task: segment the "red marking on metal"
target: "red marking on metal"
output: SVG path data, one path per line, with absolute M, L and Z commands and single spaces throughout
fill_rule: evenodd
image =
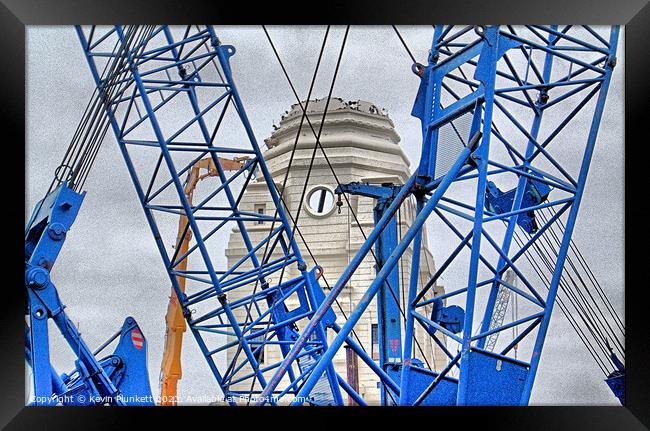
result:
M 396 354 L 400 343 L 400 340 L 398 339 L 390 339 L 389 342 L 390 347 L 393 354 Z
M 143 348 L 144 339 L 141 333 L 138 329 L 134 329 L 131 334 L 131 339 L 133 344 L 135 348 L 139 350 Z

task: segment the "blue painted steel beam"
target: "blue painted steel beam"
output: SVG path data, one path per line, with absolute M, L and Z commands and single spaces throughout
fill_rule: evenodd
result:
M 379 359 L 381 369 L 387 371 L 389 366 L 398 366 L 402 364 L 402 344 L 400 302 L 400 282 L 398 265 L 396 265 L 390 273 L 385 282 L 380 288 L 377 298 L 377 312 Z M 345 193 L 370 197 L 376 200 L 373 212 L 375 225 L 383 216 L 384 212 L 398 193 L 401 186 L 390 184 L 374 185 L 359 183 L 342 184 L 336 188 L 335 193 Z M 375 267 L 376 273 L 379 273 L 397 244 L 397 217 L 393 216 L 375 244 L 375 254 L 377 259 Z M 381 385 L 380 393 L 382 406 L 390 399 L 385 385 Z

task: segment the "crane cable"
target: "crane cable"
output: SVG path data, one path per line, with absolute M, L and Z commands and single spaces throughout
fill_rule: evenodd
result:
M 317 143 L 320 141 L 320 137 L 324 126 L 329 106 L 343 55 L 350 27 L 348 24 L 345 31 L 336 64 L 322 116 L 318 133 L 316 136 Z M 298 204 L 295 216 L 292 217 L 293 223 L 293 227 L 288 241 L 293 241 L 295 237 L 296 232 L 309 181 L 316 155 L 318 145 L 316 144 L 312 153 L 304 185 L 301 194 L 300 200 Z M 287 266 L 284 266 L 281 271 L 279 285 L 281 283 Z M 292 151 L 292 156 L 295 151 L 300 134 L 299 131 L 296 136 L 296 140 L 294 146 L 294 151 Z M 308 118 L 306 108 L 303 108 L 303 119 Z M 270 36 L 265 27 L 263 27 L 266 35 L 270 41 Z M 288 176 L 289 170 L 288 168 L 285 174 L 285 180 Z M 270 325 L 270 320 L 267 325 L 267 332 Z M 286 69 L 283 65 L 283 70 L 286 75 Z M 274 54 L 278 55 L 274 46 Z M 290 213 L 288 207 L 286 212 Z M 315 81 L 316 73 L 313 77 Z M 325 44 L 322 45 L 324 49 Z
M 574 264 L 569 250 L 567 257 L 568 267 L 565 269 L 572 270 L 587 294 L 587 297 L 580 289 L 578 283 L 572 276 L 570 270 L 565 273 L 567 277 L 566 279 L 563 274 L 564 288 L 574 299 L 578 312 L 584 315 L 585 324 L 590 326 L 590 331 L 598 338 L 599 344 L 605 355 L 616 349 L 617 353 L 624 358 L 624 348 L 619 338 L 607 320 L 614 320 L 618 318 L 617 314 L 613 309 L 609 313 L 609 319 L 604 314 L 601 308 L 596 301 L 585 281 Z M 551 225 L 550 230 L 551 235 L 555 238 L 556 244 L 559 248 L 559 238 L 553 230 Z M 551 243 L 546 243 L 556 257 L 557 255 L 557 250 Z M 614 340 L 614 349 L 610 347 L 608 339 Z M 624 336 L 623 329 L 620 329 L 622 335 Z M 545 220 L 542 214 L 540 219 Z M 586 272 L 586 268 L 581 269 Z M 590 287 L 594 288 L 594 284 Z
M 302 188 L 301 194 L 294 218 L 294 225 L 289 240 L 294 241 L 295 231 L 298 224 L 306 194 L 307 189 L 312 171 L 320 139 L 325 123 L 328 110 L 342 58 L 348 35 L 350 26 L 347 26 L 345 32 L 331 83 L 322 116 L 321 121 L 317 135 L 315 137 L 317 142 L 314 146 L 310 159 L 308 168 L 304 184 Z M 281 281 L 286 267 L 283 267 L 280 279 Z M 308 118 L 305 108 L 305 117 Z
M 570 313 L 562 297 L 558 295 L 557 300 L 560 309 L 565 316 L 576 333 L 578 337 L 603 373 L 604 375 L 608 375 L 606 368 L 606 364 L 596 350 L 592 345 L 584 331 L 579 325 L 572 313 Z M 533 259 L 529 249 L 524 254 L 524 255 L 536 274 L 547 288 L 551 284 L 540 264 L 537 260 Z M 518 233 L 515 230 L 513 238 L 520 248 L 523 248 L 525 244 L 523 239 L 520 238 Z M 540 253 L 534 245 L 533 246 L 534 250 L 539 254 Z
M 562 277 L 560 280 L 559 284 L 563 291 L 568 297 L 571 303 L 576 310 L 594 339 L 598 347 L 604 352 L 606 352 L 604 345 L 603 338 L 595 321 L 592 314 L 580 298 L 570 286 L 570 275 L 563 273 Z M 540 243 L 535 245 L 542 250 L 542 258 L 548 270 L 553 274 L 555 261 L 552 256 L 553 250 L 547 250 L 545 245 L 540 240 Z
M 311 93 L 314 85 L 319 64 L 325 44 L 325 39 L 312 81 L 305 106 L 303 107 L 293 84 L 275 46 L 272 41 L 266 27 L 262 26 L 273 51 L 292 90 L 297 99 L 302 111 L 301 119 L 296 136 L 283 182 L 282 190 L 278 190 L 283 204 L 294 226 L 305 246 L 311 258 L 316 266 L 320 266 L 319 265 L 308 243 L 304 237 L 296 221 L 289 211 L 289 207 L 284 200 L 282 196 L 297 147 L 298 140 L 305 120 L 310 121 L 307 115 L 307 108 L 311 97 Z M 335 303 L 346 321 L 348 317 L 337 299 L 335 299 Z M 353 328 L 352 333 L 363 350 L 367 352 L 364 345 Z M 320 275 L 329 291 L 331 287 L 324 273 Z M 264 255 L 267 256 L 267 250 L 265 250 Z M 312 131 L 316 134 L 312 126 Z M 272 249 L 268 254 L 272 254 Z
M 66 180 L 74 191 L 80 191 L 83 187 L 108 129 L 110 118 L 117 107 L 110 108 L 116 95 L 121 95 L 130 84 L 128 80 L 121 79 L 128 72 L 128 68 L 124 67 L 125 63 L 128 59 L 128 54 L 133 46 L 144 48 L 147 32 L 151 32 L 152 28 L 148 30 L 137 26 L 129 26 L 125 33 L 123 42 L 118 38 L 109 57 L 111 59 L 105 63 L 101 76 L 102 92 L 96 87 L 86 107 L 81 119 L 65 153 L 62 161 L 55 171 L 55 177 L 51 183 L 47 193 L 48 194 Z
M 620 317 L 613 307 L 611 302 L 605 293 L 602 287 L 588 264 L 584 258 L 579 248 L 575 244 L 572 239 L 570 242 L 570 247 L 578 258 L 580 265 L 586 272 L 589 278 L 593 284 L 600 298 L 606 306 L 610 314 L 614 319 L 619 329 L 624 333 L 625 327 Z M 565 230 L 565 225 L 561 219 L 558 220 L 561 230 Z
M 417 62 L 416 58 L 414 56 L 405 41 L 395 25 L 392 25 L 392 27 L 397 36 L 414 64 L 418 63 Z
M 314 256 L 308 246 L 302 233 L 297 226 L 297 220 L 292 217 L 289 211 L 286 211 L 294 224 L 290 239 L 292 240 L 297 232 L 307 247 L 309 253 L 316 264 L 317 264 Z M 328 25 L 321 50 L 310 88 L 310 96 L 313 89 L 324 49 L 329 31 L 329 27 Z M 334 73 L 327 104 L 329 102 L 335 81 L 338 74 L 338 70 L 344 49 L 348 31 L 347 30 L 342 44 L 341 49 L 337 63 L 337 67 Z M 298 139 L 300 135 L 300 130 L 306 116 L 306 111 L 304 111 L 294 145 L 291 154 L 290 163 L 292 163 L 297 147 Z M 288 206 L 282 197 L 282 193 L 286 184 L 288 177 L 289 169 L 287 169 L 283 183 L 282 190 L 279 190 L 282 203 L 288 210 Z M 269 243 L 267 242 L 263 256 L 262 262 L 266 261 L 271 255 L 273 250 L 269 251 L 268 249 Z M 266 339 L 271 323 L 270 318 L 267 323 L 265 332 L 263 336 Z M 286 266 L 282 268 L 279 284 L 281 283 L 286 267 Z M 257 376 L 255 373 L 251 386 L 252 388 L 256 381 Z M 336 301 L 339 308 L 344 315 L 345 314 L 340 304 Z M 255 289 L 257 289 L 259 280 L 256 280 Z M 241 349 L 241 342 L 238 350 L 238 354 Z M 268 33 L 264 27 L 264 29 L 268 38 Z M 326 116 L 327 110 L 325 110 L 324 117 Z M 249 309 L 252 304 L 248 304 Z M 271 231 L 274 229 L 272 224 Z M 259 368 L 259 363 L 258 366 L 254 368 Z M 277 207 L 276 209 L 276 216 L 277 214 Z M 298 213 L 296 218 L 300 215 Z M 354 335 L 356 338 L 356 333 Z M 325 282 L 325 278 L 323 277 Z
M 557 300 L 561 310 L 593 358 L 606 376 L 610 374 L 607 370 L 612 360 L 610 356 L 609 347 L 606 339 L 599 337 L 593 314 L 586 313 L 586 309 L 581 297 L 576 295 L 572 290 L 567 279 L 563 276 L 560 280 L 561 291 L 557 292 L 565 295 L 558 295 Z M 543 243 L 536 244 L 532 246 L 548 271 L 552 274 L 554 269 L 549 250 L 545 247 Z M 544 283 L 548 287 L 550 280 L 543 272 L 539 263 L 532 260 L 528 250 L 525 253 L 527 259 L 537 274 Z M 581 326 L 578 319 L 570 312 L 564 300 L 568 300 L 576 311 L 583 325 Z M 515 239 L 521 248 L 524 243 L 515 232 Z M 592 343 L 589 339 L 595 341 L 595 347 Z M 592 335 L 590 338 L 587 332 Z
M 327 112 L 327 107 L 331 98 L 331 95 L 343 52 L 343 48 L 345 44 L 345 40 L 349 31 L 349 26 L 347 26 L 342 48 L 338 59 L 334 77 L 330 90 L 320 127 L 319 133 L 317 134 L 309 118 L 306 114 L 306 110 L 301 101 L 278 53 L 274 45 L 266 28 L 263 26 L 266 35 L 273 49 L 275 55 L 303 112 L 303 118 L 306 118 L 309 125 L 316 139 L 316 143 L 310 163 L 310 172 L 315 158 L 316 149 L 319 147 L 338 185 L 342 185 L 337 176 L 320 141 L 320 133 L 322 130 Z M 289 216 L 292 220 L 294 225 L 294 229 L 292 233 L 292 239 L 296 231 L 298 232 L 306 246 L 315 264 L 318 265 L 314 256 L 311 252 L 308 245 L 298 227 L 297 221 L 301 210 L 309 177 L 309 171 L 307 178 L 301 197 L 301 204 L 299 205 L 297 214 L 295 219 L 288 211 Z M 351 205 L 348 198 L 344 194 L 349 212 L 353 215 L 356 223 L 365 239 L 367 238 Z M 416 343 L 423 356 L 423 358 L 430 368 L 428 361 L 417 339 Z M 335 301 L 344 318 L 348 319 L 337 299 Z M 394 298 L 399 307 L 403 319 L 405 319 L 405 315 L 402 309 L 397 298 Z M 323 280 L 331 291 L 331 287 L 323 275 Z M 377 260 L 374 251 L 370 250 L 376 262 Z M 288 206 L 283 202 L 284 206 L 288 209 Z M 364 352 L 366 350 L 360 342 Z M 388 290 L 395 296 L 391 289 Z M 282 273 L 283 275 L 285 267 L 283 268 Z
M 119 76 L 112 77 L 108 86 L 110 91 L 109 96 L 105 98 L 103 105 L 109 109 L 110 115 L 104 115 L 104 125 L 99 128 L 95 145 L 90 150 L 84 160 L 78 176 L 78 188 L 82 189 L 97 156 L 100 147 L 107 132 L 110 122 L 110 118 L 114 113 L 117 108 L 117 103 L 114 108 L 110 108 L 111 104 L 116 100 L 123 95 L 126 90 L 131 84 L 129 80 L 122 79 L 128 72 L 128 68 L 122 64 L 119 69 L 120 73 Z M 134 47 L 144 50 L 146 43 L 154 29 L 153 25 L 142 30 L 139 39 L 135 44 Z M 131 51 L 131 46 L 124 52 L 127 53 Z M 128 56 L 124 55 L 122 60 L 126 60 Z M 115 85 L 119 82 L 119 86 Z
M 595 302 L 586 285 L 583 282 L 583 286 L 594 303 L 593 306 L 587 300 L 584 294 L 579 288 L 578 284 L 571 274 L 571 268 L 579 276 L 569 254 L 566 260 L 569 265 L 564 268 L 567 271 L 563 273 L 562 282 L 562 287 L 572 299 L 578 312 L 582 314 L 586 325 L 589 325 L 590 332 L 596 337 L 603 352 L 607 352 L 607 334 L 617 341 L 616 346 L 619 350 L 619 354 L 623 354 L 623 348 L 617 337 L 613 332 L 605 317 L 602 315 L 602 311 L 599 306 Z M 547 237 L 545 243 L 540 243 L 546 253 L 546 259 L 549 263 L 553 261 L 553 257 L 557 258 L 557 250 Z M 555 235 L 551 227 L 548 228 L 551 235 Z M 600 313 L 602 318 L 597 315 L 594 306 Z M 560 242 L 557 242 L 558 247 Z
M 601 308 L 597 303 L 588 286 L 573 262 L 571 254 L 571 249 L 567 255 L 567 262 L 579 281 L 591 302 L 587 298 L 579 288 L 578 283 L 567 270 L 567 275 L 572 284 L 583 303 L 586 310 L 590 311 L 590 316 L 594 321 L 599 323 L 600 327 L 598 331 L 605 344 L 607 344 L 607 335 L 615 341 L 617 346 L 620 348 L 619 353 L 623 356 L 623 346 L 618 338 L 608 320 L 615 320 L 618 316 L 615 311 L 609 312 L 609 319 L 604 314 Z M 557 247 L 561 246 L 560 239 L 553 229 L 550 229 L 551 235 L 555 241 Z M 582 267 L 583 274 L 587 272 L 586 267 Z M 549 247 L 556 253 L 556 249 L 549 244 Z M 540 218 L 546 222 L 543 213 Z M 620 328 L 622 336 L 624 334 L 624 329 Z M 591 286 L 595 291 L 595 284 Z M 563 229 L 560 229 L 560 230 L 563 235 Z M 600 317 L 596 313 L 597 310 Z
M 316 140 L 316 146 L 321 152 L 338 186 L 342 185 L 334 169 L 315 129 L 307 115 L 306 119 Z M 306 112 L 306 108 L 302 106 L 302 103 L 289 76 L 275 47 L 267 32 L 267 37 L 273 49 L 277 59 L 281 66 L 297 101 L 304 113 Z M 348 210 L 353 217 L 357 226 L 363 237 L 367 242 L 367 236 L 361 225 L 359 220 L 346 194 L 343 194 Z M 406 316 L 398 299 L 390 286 L 390 283 L 386 280 L 389 292 L 397 304 L 403 321 L 406 322 Z M 430 368 L 429 362 L 418 340 L 416 339 L 416 346 L 422 355 L 424 360 Z M 376 263 L 378 260 L 373 249 L 369 249 Z M 327 285 L 328 289 L 331 289 L 328 283 Z M 312 153 L 312 158 L 316 155 Z
M 84 141 L 94 126 L 99 125 L 96 121 L 102 108 L 101 105 L 101 99 L 99 91 L 96 87 L 87 105 L 81 120 L 65 153 L 63 160 L 55 172 L 55 178 L 52 182 L 47 192 L 48 194 L 64 180 L 63 175 L 67 174 L 65 180 L 71 180 L 78 168 L 74 166 L 87 145 Z M 116 61 L 108 61 L 102 73 L 102 78 L 111 73 L 118 63 L 118 58 L 115 54 L 120 42 L 116 41 L 112 54 Z M 66 168 L 70 170 L 67 172 L 61 172 L 61 170 L 65 170 Z M 126 37 L 132 37 L 131 32 Z
M 305 115 L 303 113 L 298 129 L 292 150 L 289 158 L 288 167 L 283 180 L 282 185 L 278 191 L 282 205 L 288 209 L 288 207 L 283 197 L 283 193 L 287 183 L 289 170 L 293 162 L 301 129 L 304 122 Z M 309 96 L 312 93 L 320 66 L 325 46 L 328 38 L 330 26 L 328 26 L 325 33 L 322 44 L 312 78 L 309 90 Z M 259 286 L 259 279 L 257 277 L 251 298 L 246 305 L 247 309 L 247 313 L 245 326 L 251 317 L 250 311 L 255 293 Z M 262 265 L 270 258 L 274 249 L 269 252 L 270 241 L 267 241 L 262 257 Z M 268 235 L 270 236 L 274 230 L 278 211 L 276 206 L 272 224 L 271 224 Z M 243 346 L 240 342 L 234 358 L 233 363 L 236 362 L 237 358 L 240 353 Z M 270 323 L 270 318 L 267 323 L 265 332 L 262 337 L 265 339 L 268 334 Z M 309 253 L 314 260 L 313 254 L 305 241 Z M 298 229 L 299 236 L 304 240 L 302 232 Z M 254 379 L 251 386 L 255 385 L 255 379 Z M 292 218 L 291 214 L 287 212 L 288 216 Z
M 348 25 L 345 32 L 336 65 L 326 102 L 318 134 L 315 134 L 316 144 L 312 153 L 304 187 L 301 194 L 301 198 L 295 216 L 291 216 L 289 209 L 286 205 L 287 211 L 293 222 L 293 228 L 291 234 L 290 240 L 293 240 L 297 230 L 306 245 L 305 239 L 298 230 L 298 222 L 306 193 L 306 191 L 318 147 L 323 151 L 322 145 L 320 143 L 320 138 L 327 114 L 329 105 L 340 66 L 349 31 L 350 26 Z M 273 45 L 268 32 L 264 25 L 263 27 L 266 35 L 273 48 L 275 54 L 282 67 L 284 73 L 288 80 L 295 95 L 297 96 L 294 85 L 289 78 L 285 68 L 274 45 Z M 314 132 L 313 126 L 306 113 L 306 108 L 303 107 L 301 102 L 298 96 L 298 102 L 303 112 L 303 118 L 306 118 L 312 129 L 312 132 Z M 296 148 L 300 132 L 298 132 L 292 153 L 292 158 Z M 282 269 L 279 283 L 281 283 L 286 267 L 285 265 Z M 337 299 L 336 302 L 344 317 L 345 314 Z M 266 332 L 268 332 L 271 323 L 270 319 L 267 323 L 267 327 Z M 314 255 L 310 252 L 310 254 L 316 265 L 317 265 Z M 257 376 L 255 374 L 251 387 L 253 387 Z M 392 394 L 388 390 L 387 392 L 391 398 L 393 398 Z M 285 174 L 285 180 L 288 175 L 289 168 Z M 329 289 L 332 290 L 328 283 L 324 279 Z M 348 202 L 350 211 L 352 209 Z M 362 346 L 363 350 L 366 351 L 364 347 Z M 392 402 L 396 402 L 394 398 Z M 332 168 L 331 163 L 329 168 Z M 336 175 L 333 171 L 335 177 L 336 179 Z M 300 385 L 299 390 L 302 385 Z

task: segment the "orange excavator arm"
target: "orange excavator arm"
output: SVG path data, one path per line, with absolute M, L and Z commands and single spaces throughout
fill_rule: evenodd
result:
M 166 325 L 165 345 L 161 367 L 160 387 L 161 395 L 160 405 L 177 405 L 177 385 L 182 376 L 181 358 L 183 334 L 186 329 L 186 323 L 174 289 L 172 289 L 165 319 Z M 208 177 L 218 176 L 218 172 L 212 158 L 207 157 L 195 163 L 189 173 L 184 186 L 184 192 L 190 205 L 192 205 L 193 192 L 200 181 Z M 180 215 L 176 245 L 179 249 L 177 254 L 181 256 L 188 251 L 191 238 L 191 230 L 186 230 L 187 216 Z M 247 158 L 227 159 L 219 157 L 219 161 L 224 171 L 240 170 L 244 165 Z M 186 279 L 182 277 L 176 277 L 181 291 L 185 292 Z M 186 271 L 188 264 L 187 257 L 176 267 L 181 271 Z

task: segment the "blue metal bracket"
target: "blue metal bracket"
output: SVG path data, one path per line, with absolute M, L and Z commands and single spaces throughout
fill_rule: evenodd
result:
M 489 180 L 485 197 L 485 207 L 491 212 L 497 214 L 502 214 L 513 210 L 513 206 L 518 188 L 515 188 L 506 192 L 502 192 L 492 181 Z M 543 182 L 535 180 L 528 180 L 526 184 L 523 197 L 519 209 L 536 207 L 546 201 L 552 189 L 549 185 Z M 517 224 L 525 231 L 530 234 L 537 233 L 538 227 L 535 218 L 535 212 L 531 209 L 530 211 L 520 214 L 517 220 Z M 539 174 L 532 172 L 532 175 L 539 177 Z
M 463 331 L 464 319 L 465 314 L 463 308 L 457 305 L 445 306 L 443 299 L 435 298 L 432 304 L 431 320 L 439 325 L 455 334 L 461 333 Z M 433 333 L 436 329 L 432 325 L 431 332 Z
M 131 355 L 122 355 L 117 349 L 114 358 L 119 358 L 120 364 L 113 364 L 111 370 L 88 348 L 72 321 L 68 318 L 50 275 L 59 253 L 77 215 L 84 197 L 84 193 L 76 193 L 64 182 L 37 204 L 27 225 L 25 237 L 25 285 L 28 301 L 29 325 L 26 329 L 26 359 L 33 369 L 34 405 L 76 404 L 107 404 L 122 405 L 127 404 L 120 395 L 127 394 L 148 398 L 148 403 L 153 403 L 146 368 L 146 358 L 132 359 Z M 72 381 L 66 376 L 58 376 L 50 362 L 48 320 L 53 321 L 77 357 L 76 366 L 77 380 Z M 129 325 L 136 327 L 135 320 L 128 318 Z M 128 379 L 123 373 L 128 366 Z M 145 355 L 146 345 L 140 354 Z M 115 373 L 119 367 L 120 373 Z

